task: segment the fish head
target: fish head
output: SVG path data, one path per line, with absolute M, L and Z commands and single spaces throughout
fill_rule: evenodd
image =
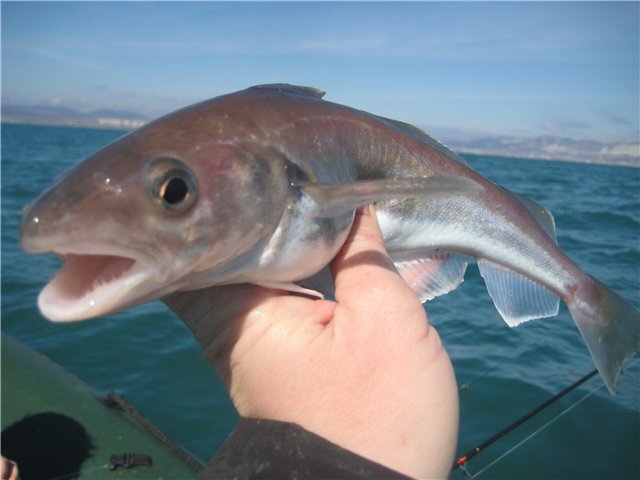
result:
M 241 141 L 237 131 L 229 136 L 230 127 L 221 128 L 214 112 L 209 114 L 206 105 L 178 113 L 147 125 L 111 144 L 71 169 L 27 209 L 21 227 L 21 248 L 30 253 L 54 253 L 63 260 L 62 268 L 40 293 L 37 303 L 44 316 L 55 321 L 73 321 L 102 315 L 160 297 L 194 283 L 194 277 L 207 275 L 247 255 L 276 229 L 285 206 L 288 187 L 280 160 L 266 156 L 260 146 Z

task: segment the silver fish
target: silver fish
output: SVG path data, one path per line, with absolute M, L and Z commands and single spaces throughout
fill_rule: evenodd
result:
M 326 267 L 345 241 L 357 207 L 377 201 L 376 209 L 387 248 L 400 274 L 424 301 L 449 292 L 461 284 L 469 258 L 474 256 L 497 309 L 510 327 L 535 318 L 557 315 L 560 299 L 566 303 L 609 390 L 613 393 L 617 376 L 625 358 L 640 349 L 640 313 L 636 308 L 584 272 L 557 247 L 553 217 L 544 207 L 506 190 L 480 175 L 449 149 L 415 127 L 322 100 L 324 93 L 314 88 L 278 84 L 258 86 L 193 105 L 156 120 L 110 144 L 69 171 L 27 210 L 21 228 L 21 248 L 32 253 L 53 252 L 65 260 L 62 269 L 40 293 L 38 303 L 43 315 L 54 321 L 71 321 L 102 315 L 179 291 L 233 283 L 249 283 L 307 293 L 332 293 Z

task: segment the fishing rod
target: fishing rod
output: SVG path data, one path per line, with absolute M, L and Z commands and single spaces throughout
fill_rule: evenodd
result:
M 539 405 L 486 440 L 474 448 L 458 458 L 454 463 L 452 470 L 453 471 L 465 464 L 473 457 L 504 436 L 564 396 L 594 376 L 598 371 L 594 369 L 569 386 L 564 389 L 560 392 Z

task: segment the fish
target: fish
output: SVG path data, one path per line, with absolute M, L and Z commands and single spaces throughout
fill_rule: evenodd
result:
M 195 290 L 211 286 L 247 283 L 319 297 L 333 294 L 328 266 L 345 242 L 358 208 L 373 202 L 388 253 L 401 276 L 424 302 L 456 289 L 463 280 L 468 263 L 474 258 L 497 310 L 509 326 L 557 314 L 561 299 L 567 306 L 609 391 L 614 394 L 617 377 L 625 359 L 640 350 L 640 313 L 637 308 L 579 268 L 557 245 L 554 218 L 546 208 L 493 182 L 476 172 L 463 158 L 415 126 L 324 100 L 325 93 L 317 88 L 270 83 L 217 97 L 170 113 L 123 136 L 70 169 L 26 209 L 20 231 L 21 248 L 30 254 L 53 253 L 63 259 L 60 270 L 38 295 L 40 313 L 52 321 L 69 322 L 104 315 L 180 291 Z

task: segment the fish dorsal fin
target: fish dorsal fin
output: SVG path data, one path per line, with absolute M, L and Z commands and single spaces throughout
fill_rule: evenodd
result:
M 509 191 L 509 193 L 515 197 L 536 220 L 549 236 L 557 243 L 557 239 L 555 223 L 553 215 L 548 209 L 534 201 L 524 196 Z
M 498 311 L 507 324 L 512 327 L 533 319 L 548 317 L 557 315 L 559 310 L 559 297 L 540 285 L 529 280 L 523 276 L 488 260 L 478 259 L 478 264 L 480 272 L 485 281 L 487 289 Z
M 419 297 L 421 302 L 427 301 L 456 289 L 463 281 L 469 258 L 467 255 L 438 251 L 430 255 L 420 258 L 410 260 L 394 261 L 395 266 L 401 276 Z
M 314 87 L 302 86 L 280 83 L 276 83 L 272 84 L 264 84 L 251 87 L 247 90 L 271 90 L 283 93 L 292 93 L 300 95 L 308 96 L 320 99 L 324 96 L 326 92 L 320 89 Z
M 394 127 L 403 131 L 416 140 L 427 145 L 432 148 L 465 165 L 470 167 L 470 165 L 461 157 L 444 144 L 433 137 L 423 130 L 410 124 L 396 120 L 379 116 L 375 116 L 380 120 Z

